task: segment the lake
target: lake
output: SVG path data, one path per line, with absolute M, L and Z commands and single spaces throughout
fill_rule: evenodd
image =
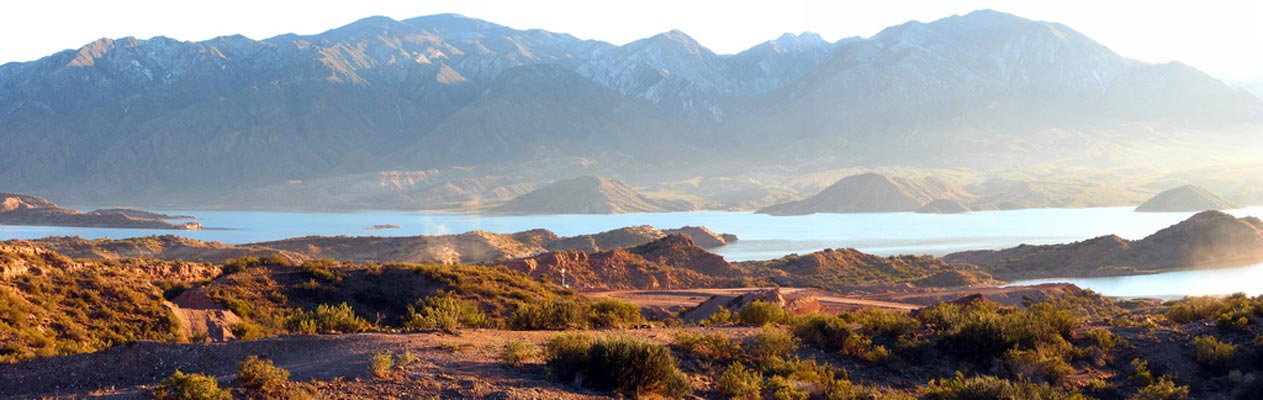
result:
M 72 235 L 88 238 L 121 238 L 151 235 L 174 234 L 194 239 L 238 244 L 312 235 L 393 236 L 445 234 L 481 230 L 504 234 L 543 227 L 563 236 L 594 233 L 627 226 L 650 225 L 665 229 L 698 224 L 719 232 L 737 234 L 741 241 L 715 251 L 733 261 L 777 258 L 790 253 L 806 253 L 828 248 L 852 247 L 879 255 L 908 254 L 942 255 L 961 250 L 1002 248 L 1023 244 L 1049 244 L 1082 240 L 1112 233 L 1128 239 L 1138 239 L 1188 218 L 1194 213 L 1136 213 L 1129 207 L 1066 209 L 1035 209 L 948 214 L 884 213 L 818 214 L 803 216 L 772 216 L 743 212 L 710 211 L 648 214 L 492 216 L 458 213 L 374 211 L 330 213 L 254 211 L 158 210 L 163 213 L 196 216 L 208 230 L 194 231 L 13 226 L 0 226 L 0 240 Z M 1108 295 L 1135 296 L 1223 292 L 1214 285 L 1261 281 L 1263 267 L 1255 267 L 1255 275 L 1230 275 L 1225 271 L 1195 271 L 1172 279 L 1209 283 L 1180 289 L 1174 286 L 1155 286 L 1166 274 L 1138 277 L 1071 280 Z M 1263 216 L 1263 206 L 1229 211 L 1233 215 Z M 396 224 L 400 229 L 368 231 L 365 226 Z M 1202 276 L 1236 276 L 1224 281 L 1206 281 L 1191 278 Z

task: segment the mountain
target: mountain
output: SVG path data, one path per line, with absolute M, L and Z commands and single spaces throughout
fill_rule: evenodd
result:
M 617 214 L 626 213 L 688 211 L 694 209 L 688 202 L 654 199 L 644 196 L 623 182 L 594 176 L 580 177 L 560 180 L 532 192 L 516 197 L 503 205 L 492 209 L 493 212 L 519 214 Z
M 929 214 L 947 214 L 966 213 L 971 211 L 968 207 L 954 200 L 940 199 L 927 203 L 915 211 L 918 213 Z
M 818 194 L 803 200 L 773 205 L 757 212 L 774 215 L 800 215 L 818 213 L 892 212 L 905 211 L 915 211 L 935 200 L 967 200 L 974 197 L 958 186 L 936 178 L 907 179 L 903 178 L 890 178 L 874 173 L 867 173 L 843 178 Z
M 983 266 L 999 279 L 1056 278 L 1070 276 L 1105 276 L 1160 272 L 1168 270 L 1238 266 L 1263 261 L 1263 222 L 1254 217 L 1237 218 L 1218 211 L 1203 211 L 1186 220 L 1139 240 L 1129 241 L 1115 235 L 1110 235 L 1074 243 L 1053 245 L 1026 245 L 1000 250 L 971 251 L 949 254 L 943 258 L 950 262 L 968 263 Z
M 1256 154 L 1263 112 L 1259 99 L 1183 64 L 1148 64 L 1125 58 L 1064 25 L 985 10 L 930 22 L 909 22 L 868 37 L 829 42 L 812 33 L 788 34 L 733 55 L 716 54 L 681 31 L 670 31 L 620 46 L 537 29 L 521 30 L 449 13 L 399 21 L 377 16 L 314 35 L 289 34 L 261 40 L 232 35 L 192 43 L 163 37 L 102 39 L 34 61 L 0 65 L 0 186 L 12 191 L 44 193 L 72 203 L 166 205 L 236 208 L 299 208 L 482 209 L 567 177 L 599 174 L 645 187 L 690 180 L 758 183 L 742 192 L 755 199 L 778 199 L 788 178 L 841 167 L 952 167 L 983 173 L 999 166 L 1045 172 L 1049 165 L 1126 170 L 1138 163 L 1203 164 Z
M 1232 209 L 1241 208 L 1226 201 L 1201 187 L 1193 185 L 1185 185 L 1176 188 L 1164 191 L 1138 206 L 1134 211 L 1141 212 L 1179 212 Z

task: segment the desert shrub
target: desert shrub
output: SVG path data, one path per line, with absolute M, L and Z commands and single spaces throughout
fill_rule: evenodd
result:
M 939 400 L 1045 400 L 1084 399 L 1081 395 L 1067 393 L 1057 389 L 1045 383 L 1039 383 L 1012 381 L 990 376 L 984 376 L 965 378 L 959 372 L 954 379 L 933 381 L 924 389 L 923 396 L 928 399 Z
M 1243 325 L 1248 324 L 1250 319 L 1260 316 L 1263 312 L 1263 297 L 1250 298 L 1241 292 L 1225 297 L 1208 296 L 1188 297 L 1170 304 L 1165 314 L 1168 319 L 1176 323 L 1183 324 L 1202 320 L 1215 319 L 1228 327 L 1233 327 L 1245 317 Z
M 380 351 L 373 354 L 370 360 L 370 370 L 373 376 L 380 378 L 389 376 L 391 370 L 395 364 L 395 358 L 392 352 L 388 351 Z
M 727 308 L 720 306 L 718 311 L 717 311 L 699 323 L 703 326 L 717 326 L 728 325 L 732 323 L 732 313 Z
M 914 333 L 921 325 L 919 321 L 905 312 L 872 308 L 866 308 L 857 313 L 853 314 L 854 321 L 860 324 L 868 335 L 896 338 L 908 336 Z
M 1218 372 L 1222 372 L 1232 365 L 1237 358 L 1239 351 L 1239 347 L 1231 343 L 1223 342 L 1212 336 L 1200 336 L 1193 339 L 1190 343 L 1192 346 L 1194 359 L 1204 368 L 1210 371 Z
M 272 364 L 272 360 L 262 360 L 257 356 L 251 356 L 237 365 L 237 380 L 241 381 L 241 386 L 269 399 L 274 399 L 283 395 L 285 390 L 285 382 L 289 382 L 289 372 Z
M 1173 381 L 1166 377 L 1162 377 L 1156 382 L 1140 389 L 1137 394 L 1129 398 L 1131 400 L 1186 400 L 1191 399 L 1190 394 L 1190 389 L 1186 386 L 1178 386 Z
M 308 277 L 326 283 L 339 283 L 343 280 L 343 276 L 333 271 L 341 264 L 333 260 L 329 259 L 316 259 L 303 262 L 300 266 L 300 270 Z
M 510 340 L 502 347 L 501 356 L 505 363 L 514 366 L 520 366 L 534 357 L 537 351 L 536 347 L 533 343 L 519 340 Z
M 152 392 L 153 398 L 161 400 L 227 400 L 232 399 L 230 392 L 219 387 L 218 383 L 213 377 L 198 373 L 187 374 L 177 370 L 176 372 L 158 384 Z
M 743 325 L 756 327 L 785 321 L 788 315 L 779 304 L 768 302 L 761 300 L 756 300 L 741 309 L 736 316 L 737 323 Z
M 719 379 L 717 385 L 716 389 L 719 394 L 725 398 L 737 400 L 759 400 L 762 398 L 763 376 L 757 371 L 746 367 L 742 364 L 738 363 L 734 363 L 726 369 Z
M 753 362 L 760 363 L 775 358 L 783 358 L 787 356 L 798 349 L 798 339 L 792 335 L 778 328 L 770 326 L 764 326 L 761 331 L 752 338 L 747 348 L 750 357 Z
M 1076 348 L 1075 351 L 1079 353 L 1079 357 L 1090 360 L 1096 367 L 1101 367 L 1112 361 L 1114 350 L 1126 344 L 1126 340 L 1105 329 L 1094 329 L 1083 333 L 1084 339 L 1088 342 L 1088 346 L 1081 348 Z
M 1151 371 L 1148 367 L 1148 362 L 1139 358 L 1135 358 L 1130 363 L 1133 372 L 1128 376 L 1127 380 L 1133 385 L 1141 387 L 1152 385 L 1156 382 Z
M 369 323 L 356 315 L 351 307 L 344 302 L 336 306 L 326 305 L 319 305 L 315 311 L 296 313 L 287 323 L 287 328 L 300 334 L 329 333 L 346 333 L 363 331 L 369 327 Z
M 489 325 L 489 318 L 479 310 L 477 306 L 471 302 L 458 299 L 445 292 L 442 292 L 418 301 L 416 305 L 407 307 L 407 314 L 403 324 L 405 328 L 413 330 L 440 330 L 453 333 L 463 327 L 479 327 Z
M 635 327 L 645 324 L 645 320 L 642 314 L 639 306 L 625 301 L 611 298 L 605 298 L 596 302 L 591 305 L 591 311 L 589 317 L 592 326 L 596 328 L 607 328 L 622 329 Z
M 889 352 L 883 345 L 874 345 L 871 339 L 852 328 L 850 323 L 838 316 L 813 313 L 800 316 L 794 319 L 791 327 L 793 334 L 807 344 L 831 352 L 835 352 L 864 361 L 871 362 L 883 360 L 889 356 Z
M 807 400 L 809 396 L 807 392 L 797 387 L 794 383 L 782 376 L 773 376 L 765 381 L 765 390 L 769 393 L 772 400 Z
M 682 331 L 675 335 L 674 344 L 679 351 L 691 358 L 722 363 L 733 362 L 743 357 L 741 346 L 726 335 L 720 332 L 696 334 Z
M 555 378 L 600 390 L 608 390 L 619 394 L 636 397 L 648 394 L 657 394 L 671 396 L 681 395 L 689 390 L 687 378 L 675 366 L 675 361 L 666 346 L 652 344 L 625 337 L 617 337 L 593 339 L 579 334 L 563 334 L 550 339 L 546 347 L 548 355 L 547 363 Z
M 583 329 L 588 327 L 588 308 L 586 304 L 576 300 L 552 298 L 540 303 L 522 303 L 510 316 L 510 328 L 521 330 L 548 330 Z
M 1058 383 L 1075 371 L 1066 360 L 1062 351 L 1050 347 L 1030 350 L 1011 349 L 1005 352 L 1001 358 L 1005 370 L 1020 380 L 1032 380 Z

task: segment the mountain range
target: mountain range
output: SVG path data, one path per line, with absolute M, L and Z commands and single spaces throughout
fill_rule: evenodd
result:
M 261 41 L 234 35 L 193 43 L 163 37 L 104 39 L 34 61 L 0 65 L 0 187 L 75 203 L 270 208 L 480 208 L 493 206 L 559 179 L 598 174 L 645 187 L 702 178 L 726 182 L 717 195 L 736 205 L 768 197 L 786 177 L 838 168 L 891 166 L 976 169 L 1072 166 L 1125 169 L 1139 162 L 1206 162 L 1204 155 L 1258 154 L 1263 102 L 1181 63 L 1150 64 L 1128 59 L 1064 25 L 985 10 L 926 23 L 911 21 L 871 36 L 830 42 L 813 33 L 787 34 L 733 55 L 716 54 L 679 30 L 620 45 L 535 29 L 520 30 L 449 13 L 405 20 L 371 17 L 316 35 L 282 35 Z M 1152 156 L 1193 141 L 1202 146 L 1160 159 Z

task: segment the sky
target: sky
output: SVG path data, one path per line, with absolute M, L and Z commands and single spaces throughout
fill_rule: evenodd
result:
M 1012 13 L 1026 18 L 1064 23 L 1128 57 L 1148 62 L 1182 61 L 1223 78 L 1263 79 L 1263 0 L 1201 0 L 1197 1 L 1141 0 L 1070 0 L 1048 1 L 1010 0 L 789 0 L 767 1 L 725 0 L 665 0 L 605 1 L 583 0 L 393 0 L 356 0 L 332 2 L 312 0 L 115 0 L 111 1 L 19 0 L 3 5 L 0 20 L 0 63 L 33 60 L 62 50 L 79 47 L 98 38 L 166 36 L 182 40 L 203 40 L 236 33 L 259 40 L 285 33 L 314 34 L 377 14 L 399 19 L 439 13 L 457 13 L 520 29 L 537 28 L 620 44 L 674 29 L 682 30 L 721 55 L 735 53 L 786 32 L 817 32 L 830 41 L 852 36 L 869 37 L 884 28 L 912 20 L 927 21 L 986 8 Z

